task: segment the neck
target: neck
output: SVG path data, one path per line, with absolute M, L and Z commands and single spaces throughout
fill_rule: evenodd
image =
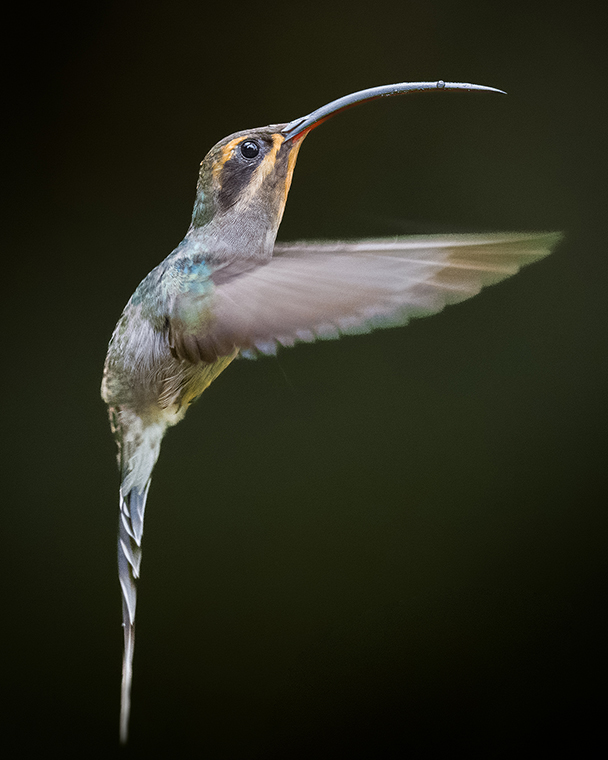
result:
M 278 229 L 280 219 L 272 219 L 268 211 L 252 205 L 248 208 L 232 208 L 223 213 L 218 213 L 209 218 L 199 212 L 204 210 L 196 204 L 191 225 L 186 236 L 187 242 L 206 252 L 210 259 L 220 261 L 235 259 L 256 259 L 264 262 L 271 258 Z

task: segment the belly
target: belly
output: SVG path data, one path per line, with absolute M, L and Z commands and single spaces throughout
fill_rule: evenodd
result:
M 214 362 L 210 364 L 203 364 L 195 365 L 195 371 L 190 379 L 184 384 L 182 393 L 178 401 L 179 405 L 187 407 L 195 400 L 196 400 L 218 375 L 235 359 L 238 354 L 238 349 L 235 349 L 232 354 L 219 358 Z

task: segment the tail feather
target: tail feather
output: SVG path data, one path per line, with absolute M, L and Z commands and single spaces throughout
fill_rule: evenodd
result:
M 121 693 L 120 728 L 119 726 L 121 744 L 126 744 L 128 737 L 128 733 L 130 710 L 133 654 L 134 650 L 135 630 L 133 624 L 124 624 L 124 646 L 122 676 Z M 124 604 L 123 602 L 123 618 L 124 616 Z
M 165 428 L 160 426 L 145 426 L 139 419 L 136 428 L 122 429 L 117 437 L 119 443 L 121 476 L 122 480 L 119 492 L 118 549 L 118 568 L 122 597 L 124 643 L 122 675 L 120 719 L 120 742 L 127 743 L 130 711 L 130 701 L 135 634 L 135 619 L 137 595 L 137 581 L 139 577 L 142 553 L 141 547 L 145 507 L 151 480 L 151 473 L 159 455 L 160 445 Z

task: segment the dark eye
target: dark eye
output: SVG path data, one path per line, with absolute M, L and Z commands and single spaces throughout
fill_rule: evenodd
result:
M 246 158 L 249 159 L 255 158 L 258 154 L 260 149 L 257 143 L 250 140 L 242 142 L 240 147 L 242 155 Z

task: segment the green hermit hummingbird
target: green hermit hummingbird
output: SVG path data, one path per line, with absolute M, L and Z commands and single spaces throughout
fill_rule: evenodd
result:
M 279 347 L 406 324 L 411 318 L 434 314 L 517 272 L 520 267 L 548 255 L 559 239 L 559 233 L 520 233 L 400 237 L 343 242 L 275 243 L 300 147 L 306 135 L 324 121 L 352 105 L 383 97 L 428 90 L 503 91 L 479 85 L 438 81 L 396 84 L 371 88 L 342 97 L 295 121 L 237 132 L 216 144 L 201 163 L 191 224 L 184 239 L 170 255 L 144 278 L 127 304 L 110 340 L 103 376 L 102 399 L 108 404 L 111 427 L 118 447 L 119 493 L 118 568 L 122 595 L 124 639 L 119 739 L 127 741 L 134 644 L 137 580 L 140 573 L 144 512 L 152 473 L 166 429 L 181 421 L 189 406 L 238 355 L 274 354 Z

